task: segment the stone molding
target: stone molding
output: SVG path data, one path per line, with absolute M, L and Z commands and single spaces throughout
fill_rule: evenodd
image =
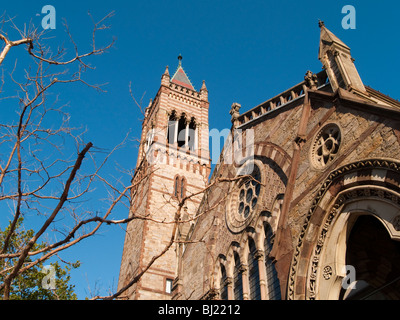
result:
M 344 179 L 346 175 L 365 169 L 383 169 L 389 171 L 393 171 L 400 175 L 400 163 L 390 159 L 368 159 L 345 165 L 331 172 L 325 180 L 314 199 L 307 214 L 299 236 L 297 245 L 295 248 L 290 269 L 288 283 L 288 290 L 287 299 L 292 300 L 297 299 L 296 292 L 296 284 L 301 255 L 306 235 L 309 230 L 310 222 L 311 218 L 318 208 L 322 200 L 328 191 L 332 184 L 340 178 Z M 316 248 L 313 253 L 312 268 L 309 285 L 307 289 L 310 300 L 315 296 L 315 290 L 316 270 L 319 260 L 319 254 L 324 243 L 324 236 L 328 231 L 331 223 L 337 212 L 337 210 L 343 203 L 346 198 L 343 194 L 338 198 L 324 222 L 322 230 Z M 389 191 L 385 192 L 383 191 L 376 194 L 377 196 L 392 201 L 396 201 L 400 206 L 400 201 L 398 197 L 394 199 L 392 194 Z M 353 196 L 361 196 L 361 192 L 355 194 L 353 189 Z M 377 180 L 371 176 L 371 181 Z M 370 184 L 368 189 L 374 188 Z

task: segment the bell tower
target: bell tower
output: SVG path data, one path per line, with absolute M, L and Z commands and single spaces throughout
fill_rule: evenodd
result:
M 178 244 L 170 242 L 172 238 L 185 239 L 191 223 L 189 219 L 195 215 L 203 194 L 201 193 L 186 200 L 183 207 L 179 208 L 183 198 L 199 192 L 206 186 L 210 172 L 208 113 L 209 106 L 207 89 L 204 80 L 200 90 L 196 91 L 183 68 L 181 55 L 179 55 L 177 69 L 171 78 L 168 66 L 161 78 L 161 85 L 155 97 L 150 102 L 145 111 L 145 117 L 142 124 L 142 131 L 135 174 L 132 180 L 131 203 L 129 215 L 132 219 L 127 226 L 118 285 L 118 290 L 128 285 L 137 275 L 146 270 L 142 277 L 121 296 L 130 299 L 170 299 L 173 281 L 177 274 L 177 264 Z M 174 223 L 179 209 L 179 219 L 190 222 L 178 224 Z

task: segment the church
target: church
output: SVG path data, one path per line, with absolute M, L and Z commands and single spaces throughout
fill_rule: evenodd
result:
M 356 68 L 350 49 L 320 21 L 320 37 L 318 57 L 322 65 L 322 71 L 315 73 L 308 71 L 300 77 L 301 82 L 245 112 L 240 112 L 241 104 L 233 103 L 230 112 L 232 127 L 215 168 L 211 173 L 209 115 L 208 90 L 204 81 L 200 90 L 196 91 L 183 68 L 181 55 L 177 70 L 170 74 L 168 67 L 162 75 L 160 88 L 146 109 L 135 173 L 132 179 L 131 204 L 121 263 L 118 290 L 123 290 L 120 299 L 207 300 L 301 300 L 400 299 L 400 102 L 363 83 Z

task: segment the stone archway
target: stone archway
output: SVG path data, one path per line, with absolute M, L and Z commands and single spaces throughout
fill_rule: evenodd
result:
M 315 197 L 305 218 L 303 226 L 299 234 L 298 243 L 294 251 L 288 279 L 287 296 L 289 300 L 306 299 L 338 299 L 341 295 L 342 281 L 346 275 L 346 263 L 347 241 L 353 226 L 359 216 L 367 215 L 374 216 L 385 229 L 392 241 L 400 241 L 400 163 L 387 159 L 370 159 L 349 164 L 331 172 L 321 186 Z
M 346 255 L 346 264 L 353 266 L 355 273 L 355 286 L 350 286 L 347 290 L 343 288 L 338 299 L 364 300 L 365 299 L 382 300 L 393 299 L 400 300 L 400 241 L 393 241 L 385 228 L 379 220 L 370 215 L 363 215 L 358 217 L 350 233 L 347 246 Z
M 400 231 L 395 224 L 400 214 L 400 207 L 397 201 L 393 202 L 376 196 L 383 190 L 370 187 L 368 189 L 360 188 L 350 190 L 340 195 L 336 202 L 338 208 L 332 211 L 325 221 L 318 241 L 314 249 L 310 264 L 307 282 L 307 297 L 311 299 L 339 299 L 350 298 L 354 299 L 367 297 L 376 290 L 386 289 L 384 291 L 392 290 L 397 284 L 397 279 L 400 285 Z M 386 294 L 387 298 L 397 296 L 392 291 L 390 294 Z M 356 281 L 350 286 L 350 281 Z

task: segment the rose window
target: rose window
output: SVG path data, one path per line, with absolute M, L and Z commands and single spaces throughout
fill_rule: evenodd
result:
M 318 168 L 322 168 L 326 166 L 338 153 L 341 141 L 341 135 L 340 130 L 338 126 L 334 124 L 329 124 L 322 129 L 317 136 L 312 150 L 313 152 L 313 159 L 314 165 Z
M 253 213 L 257 210 L 257 206 L 260 202 L 262 189 L 261 183 L 262 179 L 260 170 L 257 165 L 251 164 L 252 173 L 241 173 L 244 177 L 238 181 L 236 181 L 230 196 L 230 203 L 227 209 L 227 223 L 232 232 L 240 232 L 248 224 Z
M 261 187 L 260 183 L 261 177 L 258 167 L 255 166 L 251 179 L 250 176 L 242 185 L 239 192 L 239 196 L 238 203 L 239 201 L 238 210 L 238 214 L 244 218 L 247 218 L 256 206 L 258 199 L 260 193 Z

